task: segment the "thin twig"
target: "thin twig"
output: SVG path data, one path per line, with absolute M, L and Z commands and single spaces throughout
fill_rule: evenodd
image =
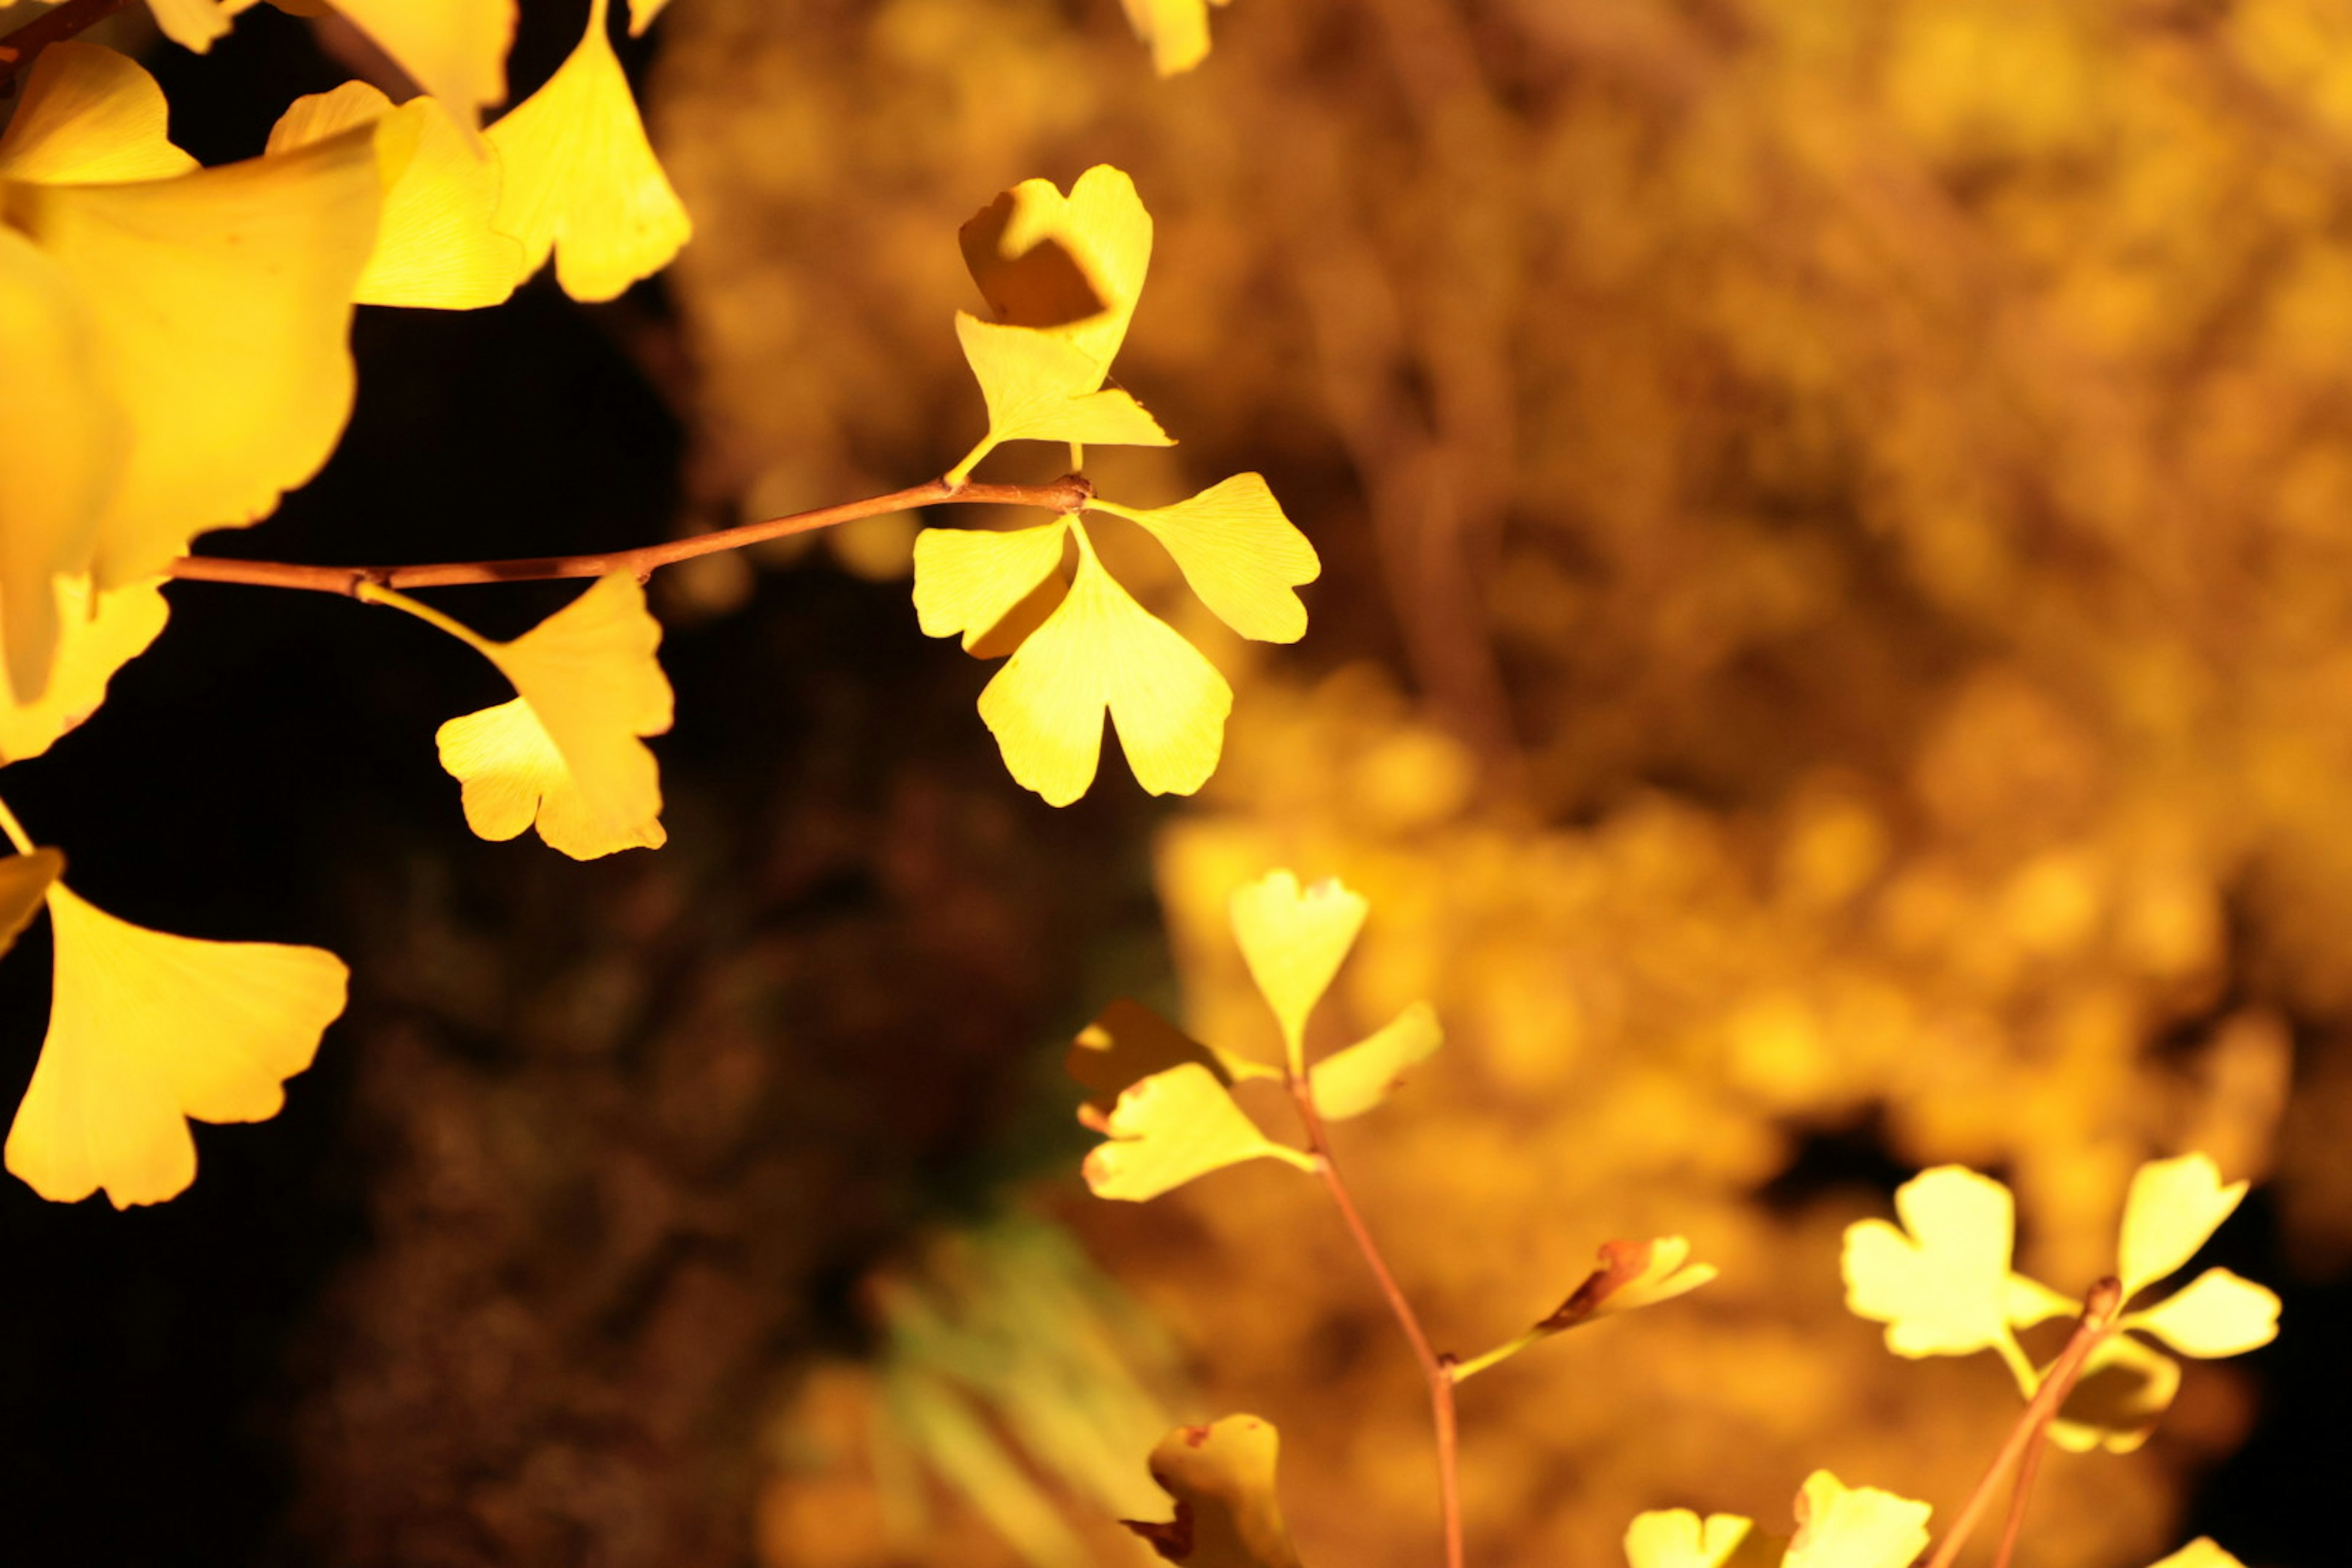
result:
M 2091 1352 L 2112 1333 L 2122 1300 L 2120 1282 L 2109 1278 L 2099 1282 L 2089 1294 L 2073 1334 L 1993 1461 L 1927 1563 L 1925 1568 L 1949 1568 L 1987 1510 L 2001 1479 L 2038 1440 L 2079 1379 Z
M 1457 1433 L 1453 1375 L 1449 1360 L 1436 1352 L 1360 1214 L 1336 1164 L 1322 1119 L 1313 1101 L 1309 1081 L 1303 1074 L 1286 1074 L 1289 1089 L 1297 1106 L 1322 1178 L 1418 1361 L 1428 1386 L 1438 1460 L 1440 1498 L 1447 1568 L 1464 1568 L 1464 1552 L 1457 1463 Z
M 2042 1456 L 2046 1453 L 2049 1421 L 2044 1421 L 2038 1426 L 2020 1461 L 2001 1538 L 1992 1568 L 2011 1568 Z
M 0 39 L 0 92 L 12 91 L 18 75 L 50 45 L 74 37 L 125 7 L 130 0 L 67 0 Z
M 1091 482 L 1075 473 L 1042 486 L 932 481 L 887 494 L 629 550 L 599 553 L 390 566 L 333 566 L 201 556 L 180 557 L 165 570 L 177 579 L 307 590 L 356 597 L 363 586 L 400 589 L 603 576 L 616 571 L 632 571 L 641 581 L 660 566 L 881 514 L 951 502 L 1035 507 L 1068 515 L 1081 510 L 1093 496 Z

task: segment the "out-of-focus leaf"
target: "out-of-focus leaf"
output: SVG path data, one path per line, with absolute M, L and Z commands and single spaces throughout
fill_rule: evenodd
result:
M 1254 1415 L 1235 1414 L 1204 1426 L 1179 1427 L 1154 1447 L 1149 1463 L 1152 1478 L 1175 1500 L 1174 1518 L 1165 1522 L 1126 1521 L 1127 1527 L 1150 1544 L 1161 1558 L 1194 1568 L 1302 1568 L 1280 1510 L 1276 1486 L 1279 1438 L 1274 1426 Z
M 2125 1317 L 2121 1328 L 2147 1331 L 2182 1353 L 2201 1358 L 2225 1357 L 2242 1353 L 2270 1342 L 2276 1337 L 2281 1301 L 2275 1293 L 2225 1268 L 2213 1268 L 2155 1307 Z
M 1306 1024 L 1358 936 L 1369 908 L 1366 899 L 1329 878 L 1303 889 L 1295 872 L 1280 868 L 1234 892 L 1230 903 L 1231 924 L 1252 975 L 1279 1023 L 1295 1064 L 1302 1051 Z
M 1209 5 L 1212 0 L 1122 0 L 1128 17 L 1139 37 L 1150 47 L 1156 73 L 1164 78 L 1182 73 L 1195 68 L 1210 53 Z M 1216 4 L 1224 5 L 1228 0 L 1213 0 Z
M 2155 1564 L 2150 1568 L 2245 1568 L 2240 1560 L 2207 1537 L 2200 1537 Z
M 476 124 L 479 110 L 508 97 L 505 60 L 519 15 L 516 0 L 334 0 L 334 6 L 389 55 L 425 93 L 449 107 L 469 131 Z
M 1038 1568 L 1083 1568 L 1087 1556 L 1047 1497 L 1011 1458 L 961 1394 L 941 1380 L 902 1370 L 887 1380 L 885 1398 L 890 1415 L 923 1455 L 1025 1560 Z
M 1599 1248 L 1599 1266 L 1557 1310 L 1537 1324 L 1538 1330 L 1551 1333 L 1601 1317 L 1670 1300 L 1706 1284 L 1718 1275 L 1713 1265 L 1689 1263 L 1690 1243 L 1683 1237 L 1665 1237 L 1644 1242 L 1610 1241 Z
M 45 48 L 23 80 L 18 106 L 0 139 L 0 180 L 100 184 L 166 178 L 194 171 L 197 162 L 169 141 L 169 108 L 161 88 L 142 66 L 114 50 L 69 38 Z
M 2050 1429 L 2052 1441 L 2070 1452 L 2087 1452 L 2099 1447 L 2118 1455 L 2140 1448 L 2178 1393 L 2182 1373 L 2177 1361 L 2126 1334 L 2117 1333 L 2101 1342 L 2086 1360 L 2084 1373 L 2061 1407 Z
M 1213 1171 L 1255 1158 L 1271 1157 L 1310 1170 L 1311 1158 L 1265 1137 L 1236 1104 L 1212 1068 L 1194 1060 L 1141 1079 L 1122 1092 L 1102 1125 L 1108 1139 L 1087 1154 L 1083 1170 L 1088 1185 L 1099 1198 L 1146 1201 Z
M 1647 1511 L 1636 1517 L 1627 1531 L 1623 1544 L 1629 1568 L 1774 1568 L 1780 1561 L 1787 1541 L 1758 1531 L 1749 1519 L 1731 1514 L 1711 1514 L 1703 1519 L 1691 1510 Z
M 1903 1229 L 1875 1219 L 1857 1222 L 1846 1231 L 1843 1258 L 1848 1308 L 1857 1315 L 1886 1323 L 1887 1348 L 1905 1357 L 1966 1354 L 2014 1342 L 2010 1314 L 2014 1215 L 2011 1195 L 2003 1184 L 1959 1166 L 1943 1166 L 1923 1173 L 1896 1190 L 1895 1202 Z
M 2119 1273 L 2126 1299 L 2182 1267 L 2239 1205 L 2249 1186 L 2244 1180 L 2223 1185 L 2213 1160 L 2203 1153 L 2192 1153 L 2180 1158 L 2148 1162 L 2135 1173 L 2127 1194 L 2122 1226 Z
M 1443 1031 L 1433 1010 L 1424 1002 L 1415 1002 L 1373 1035 L 1315 1063 L 1307 1073 L 1317 1110 L 1325 1121 L 1343 1121 L 1363 1114 L 1384 1101 L 1410 1068 L 1433 1054 L 1443 1043 Z
M 1874 1488 L 1849 1489 L 1825 1469 L 1807 1479 L 1795 1504 L 1799 1528 L 1783 1560 L 1786 1568 L 1908 1568 L 1928 1545 L 1929 1505 Z

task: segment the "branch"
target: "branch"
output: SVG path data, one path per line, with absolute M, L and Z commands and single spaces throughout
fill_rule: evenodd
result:
M 391 566 L 333 566 L 201 556 L 181 557 L 165 569 L 172 578 L 314 591 L 357 597 L 363 586 L 399 589 L 602 576 L 625 569 L 643 580 L 661 566 L 877 515 L 950 502 L 1036 507 L 1067 515 L 1081 510 L 1093 497 L 1092 484 L 1082 476 L 1073 474 L 1042 486 L 975 483 L 952 484 L 942 479 L 887 494 L 629 550 L 600 553 Z
M 1413 1310 L 1394 1278 L 1356 1206 L 1334 1161 L 1322 1118 L 1314 1104 L 1310 1081 L 1303 1073 L 1286 1072 L 1289 1089 L 1299 1110 L 1318 1171 L 1418 1361 L 1428 1386 L 1436 1445 L 1446 1568 L 1465 1568 L 1457 1460 L 1457 1428 L 1451 1359 L 1435 1352 Z
M 13 90 L 17 76 L 48 46 L 78 35 L 126 6 L 130 0 L 68 0 L 0 39 L 0 93 Z

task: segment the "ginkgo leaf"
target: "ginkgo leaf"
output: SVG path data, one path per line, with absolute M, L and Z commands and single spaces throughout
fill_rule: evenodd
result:
M 1051 523 L 1006 531 L 929 528 L 919 533 L 915 541 L 913 596 L 922 631 L 932 637 L 961 634 L 963 647 L 969 652 L 1061 565 L 1068 522 L 1059 518 Z
M 2050 1426 L 2051 1441 L 2070 1452 L 2087 1452 L 2099 1447 L 2118 1454 L 2133 1452 L 2144 1444 L 2177 1394 L 2182 1375 L 2178 1362 L 2126 1334 L 2118 1333 L 2101 1341 L 2085 1360 L 2083 1373 Z
M 375 86 L 353 80 L 328 93 L 297 99 L 274 127 L 267 147 L 272 154 L 311 144 L 359 125 L 379 124 L 377 145 L 385 184 L 384 203 L 373 250 L 353 289 L 359 303 L 446 309 L 473 309 L 499 303 L 509 296 L 524 271 L 520 242 L 491 227 L 501 187 L 501 166 L 496 154 L 472 144 L 437 100 L 422 96 L 397 107 Z
M 315 947 L 205 941 L 151 931 L 108 915 L 58 883 L 46 895 L 54 930 L 55 974 L 49 1026 L 29 1085 L 5 1142 L 5 1166 L 47 1199 L 73 1203 L 101 1188 L 117 1208 L 167 1200 L 186 1188 L 196 1171 L 188 1118 L 215 1122 L 266 1121 L 283 1104 L 282 1082 L 310 1066 L 324 1029 L 343 1009 L 348 972 L 339 959 Z
M 1876 1219 L 1854 1223 L 1846 1230 L 1842 1260 L 1849 1310 L 1859 1316 L 1886 1323 L 1887 1348 L 1905 1357 L 1965 1354 L 2013 1343 L 2009 1310 L 2014 1216 L 2012 1198 L 2004 1185 L 1960 1166 L 1942 1166 L 1926 1172 L 1899 1187 L 1895 1198 L 1903 1230 Z
M 1124 390 L 1100 387 L 1102 369 L 1084 350 L 1052 333 L 1034 329 L 986 322 L 961 311 L 955 320 L 959 341 L 982 391 L 989 416 L 989 430 L 980 445 L 947 477 L 959 483 L 994 446 L 1014 439 L 1036 439 L 1087 445 L 1169 446 L 1175 444 L 1139 404 Z
M 2011 1273 L 2004 1289 L 2004 1312 L 2011 1328 L 2029 1327 L 2056 1317 L 2078 1313 L 2082 1304 L 2021 1274 Z
M 666 266 L 690 237 L 692 225 L 648 142 L 639 112 L 607 33 L 608 0 L 592 0 L 587 29 L 577 47 L 547 82 L 485 132 L 503 161 L 505 175 L 495 227 L 522 243 L 524 276 L 536 270 L 553 252 L 560 286 L 575 300 L 589 301 L 614 299 L 631 284 Z
M 160 87 L 143 68 L 117 51 L 75 40 L 64 40 L 44 49 L 25 79 L 17 108 L 0 140 L 0 179 L 46 183 L 104 184 L 173 177 L 197 168 L 197 161 L 169 142 L 167 102 Z
M 1174 1500 L 1174 1518 L 1165 1522 L 1122 1521 L 1164 1560 L 1197 1568 L 1302 1568 L 1280 1509 L 1276 1488 L 1279 1437 L 1273 1425 L 1250 1415 L 1234 1415 L 1205 1426 L 1180 1427 L 1156 1445 L 1149 1460 L 1151 1477 Z
M 1273 1069 L 1233 1056 L 1194 1040 L 1139 1003 L 1122 998 L 1111 1002 L 1076 1037 L 1064 1062 L 1066 1073 L 1089 1092 L 1080 1120 L 1098 1131 L 1122 1093 L 1141 1079 L 1186 1063 L 1197 1063 L 1209 1070 L 1223 1087 L 1244 1078 L 1279 1077 Z
M 1630 1310 L 1681 1296 L 1715 1279 L 1718 1271 L 1712 1265 L 1689 1263 L 1690 1243 L 1678 1235 L 1643 1242 L 1609 1241 L 1599 1249 L 1599 1266 L 1564 1302 L 1535 1326 L 1539 1333 L 1553 1333 L 1606 1315 Z
M 49 678 L 39 698 L 28 702 L 17 700 L 10 689 L 0 694 L 0 763 L 20 761 L 41 754 L 61 736 L 84 721 L 103 703 L 110 679 L 125 663 L 145 650 L 163 628 L 170 612 L 157 578 L 95 594 L 87 575 L 52 579 L 60 637 Z
M 2119 1276 L 2126 1300 L 2183 1266 L 2236 1207 L 2249 1187 L 2246 1181 L 2223 1185 L 2213 1160 L 2200 1152 L 2144 1163 L 2135 1173 L 2126 1197 L 2119 1250 Z
M 2245 1568 L 2240 1560 L 2208 1537 L 2200 1537 L 2155 1564 L 2150 1568 Z
M 2238 1355 L 2270 1342 L 2276 1337 L 2281 1301 L 2275 1293 L 2225 1268 L 2213 1268 L 2153 1308 L 2123 1318 L 2120 1327 L 2148 1332 L 2182 1353 L 2203 1359 Z
M 1122 0 L 1129 21 L 1138 37 L 1150 47 L 1156 73 L 1164 79 L 1191 70 L 1210 52 L 1209 0 Z
M 1191 587 L 1208 607 L 1242 637 L 1262 641 L 1288 644 L 1304 636 L 1307 612 L 1293 588 L 1318 577 L 1320 563 L 1313 547 L 1284 514 L 1261 475 L 1245 472 L 1228 479 L 1181 503 L 1160 509 L 1132 509 L 1099 500 L 1090 508 L 1129 519 L 1146 528 L 1170 551 Z
M 66 861 L 60 850 L 42 847 L 0 858 L 0 954 L 8 951 L 42 907 L 48 890 L 63 874 Z
M 485 839 L 509 839 L 534 823 L 549 846 L 581 860 L 638 847 L 657 847 L 665 841 L 657 763 L 641 738 L 667 731 L 674 717 L 672 690 L 655 656 L 662 633 L 634 575 L 625 571 L 605 574 L 573 602 L 512 642 L 495 642 L 396 595 L 368 595 L 416 614 L 477 647 L 508 678 L 519 694 L 515 700 L 445 722 L 436 737 L 443 766 L 461 782 L 467 824 Z
M 629 7 L 630 15 L 629 31 L 633 37 L 641 36 L 649 28 L 667 5 L 667 0 L 630 0 Z
M 1636 1517 L 1623 1538 L 1628 1568 L 1768 1568 L 1780 1563 L 1786 1542 L 1757 1531 L 1749 1519 L 1731 1514 L 1711 1514 L 1703 1519 L 1693 1510 L 1680 1509 L 1645 1512 Z
M 1930 1505 L 1873 1488 L 1849 1489 L 1825 1469 L 1809 1477 L 1799 1495 L 1795 1510 L 1799 1527 L 1783 1560 L 1785 1568 L 1907 1568 L 1927 1547 Z
M 1365 898 L 1328 878 L 1302 889 L 1295 872 L 1280 868 L 1235 891 L 1229 905 L 1233 930 L 1257 987 L 1274 1012 L 1294 1060 L 1299 1057 L 1307 1018 L 1327 990 L 1360 931 L 1370 907 Z
M 1148 272 L 1154 228 L 1129 175 L 1109 164 L 1086 170 L 1066 197 L 1050 181 L 1032 178 L 1008 190 L 960 229 L 959 239 L 968 268 L 1000 323 L 1044 331 L 1078 348 L 1097 368 L 1092 385 L 1100 385 L 1125 337 Z
M 1433 1010 L 1426 1002 L 1415 1002 L 1376 1033 L 1312 1065 L 1308 1076 L 1317 1111 L 1326 1121 L 1344 1121 L 1364 1113 L 1381 1104 L 1401 1081 L 1406 1071 L 1435 1052 L 1443 1043 L 1443 1031 Z
M 68 275 L 90 313 L 103 376 L 123 405 L 131 438 L 118 486 L 100 525 L 95 560 L 101 585 L 113 586 L 162 570 L 201 530 L 249 523 L 273 510 L 281 492 L 310 479 L 332 449 L 351 408 L 354 376 L 347 342 L 353 286 L 373 247 L 382 188 L 371 134 L 362 130 L 300 150 L 161 180 L 112 185 L 12 185 L 8 216 Z
M 197 53 L 207 52 L 212 43 L 230 30 L 235 13 L 250 7 L 255 0 L 242 0 L 242 4 L 225 5 L 218 0 L 148 0 L 160 30 L 171 40 Z
M 517 0 L 334 0 L 334 6 L 392 58 L 428 95 L 448 107 L 470 130 L 482 109 L 508 97 L 505 60 L 516 27 Z
M 1265 1137 L 1240 1109 L 1211 1067 L 1193 1060 L 1146 1078 L 1125 1089 L 1101 1126 L 1109 1140 L 1088 1152 L 1082 1173 L 1097 1197 L 1143 1202 L 1226 1166 L 1263 1156 L 1311 1169 L 1309 1158 Z
M 0 464 L 0 661 L 7 689 L 37 700 L 48 686 L 59 633 L 56 580 L 60 574 L 86 570 L 127 443 L 127 423 L 104 375 L 93 321 L 66 274 L 24 237 L 0 224 L 0 419 L 16 450 L 38 458 Z
M 1222 748 L 1224 720 L 1231 710 L 1232 689 L 1213 666 L 1177 633 L 1143 609 L 1102 567 L 1082 527 L 1073 527 L 1079 555 L 1068 595 L 1044 624 L 1022 644 L 981 695 L 979 709 L 1015 780 L 1057 806 L 1083 795 L 1097 773 L 1106 710 L 1139 784 L 1150 794 L 1192 794 L 1213 773 Z

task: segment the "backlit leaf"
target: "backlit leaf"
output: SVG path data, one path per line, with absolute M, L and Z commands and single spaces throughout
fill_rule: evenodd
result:
M 62 876 L 66 862 L 60 850 L 45 847 L 0 858 L 0 954 L 8 951 L 42 907 L 49 888 Z
M 1848 1489 L 1828 1471 L 1818 1471 L 1807 1479 L 1797 1500 L 1796 1512 L 1799 1527 L 1783 1561 L 1786 1568 L 1908 1568 L 1928 1545 L 1929 1505 L 1872 1488 Z
M 1197 1063 L 1209 1070 L 1221 1085 L 1229 1086 L 1242 1077 L 1278 1077 L 1271 1068 L 1240 1059 L 1194 1040 L 1139 1003 L 1123 998 L 1111 1002 L 1076 1038 L 1064 1064 L 1069 1076 L 1090 1092 L 1086 1105 L 1095 1114 L 1088 1123 L 1098 1130 L 1124 1090 L 1142 1079 L 1186 1063 Z
M 1924 1173 L 1899 1188 L 1895 1198 L 1904 1229 L 1875 1219 L 1858 1222 L 1846 1229 L 1843 1258 L 1848 1309 L 1859 1316 L 1885 1323 L 1888 1349 L 1906 1357 L 1967 1354 L 2011 1342 L 2009 1300 L 2014 1216 L 2010 1191 L 1999 1183 L 1958 1166 L 1942 1166 Z
M 1443 1044 L 1443 1031 L 1433 1010 L 1424 1002 L 1415 1002 L 1374 1034 L 1312 1065 L 1308 1075 L 1318 1112 L 1327 1121 L 1343 1121 L 1361 1114 L 1381 1104 L 1402 1080 L 1406 1071 L 1433 1054 Z
M 982 444 L 950 477 L 960 479 L 995 445 L 1021 438 L 1092 445 L 1170 446 L 1175 443 L 1126 391 L 1100 386 L 1102 369 L 1085 351 L 1056 335 L 1034 329 L 986 322 L 960 311 L 955 323 L 963 353 L 980 385 L 988 412 L 989 430 Z
M 2200 1152 L 2144 1163 L 2135 1174 L 2127 1194 L 2122 1225 L 2119 1275 L 2126 1299 L 2182 1267 L 2236 1207 L 2249 1187 L 2245 1180 L 2223 1185 L 2213 1160 Z
M 1361 928 L 1369 908 L 1366 899 L 1329 878 L 1303 889 L 1294 871 L 1279 869 L 1234 892 L 1229 905 L 1233 930 L 1256 985 L 1274 1012 L 1294 1060 L 1301 1049 L 1307 1020 L 1328 986 Z
M 196 169 L 197 162 L 169 141 L 167 101 L 152 77 L 133 60 L 115 51 L 76 40 L 51 44 L 25 76 L 18 105 L 0 140 L 0 179 L 51 183 L 110 183 L 173 177 Z
M 1155 71 L 1163 78 L 1191 70 L 1210 52 L 1209 0 L 1122 0 L 1134 32 L 1150 47 Z
M 1139 783 L 1150 794 L 1192 794 L 1215 769 L 1233 695 L 1222 674 L 1181 637 L 1145 610 L 1103 569 L 1081 527 L 1077 566 L 1067 597 L 1018 649 L 983 691 L 978 706 L 1016 781 L 1058 806 L 1083 795 L 1097 772 L 1106 710 Z
M 2241 1561 L 2209 1538 L 2200 1537 L 2155 1564 L 2150 1568 L 2244 1568 Z
M 1255 1158 L 1272 1157 L 1304 1165 L 1306 1157 L 1266 1138 L 1240 1109 L 1211 1067 L 1193 1060 L 1144 1079 L 1124 1090 L 1101 1126 L 1109 1140 L 1090 1152 L 1084 1163 L 1084 1178 L 1098 1198 L 1145 1201 L 1218 1169 Z
M 2085 1452 L 2100 1447 L 2117 1454 L 2132 1452 L 2143 1445 L 2178 1393 L 2181 1373 L 2179 1363 L 2126 1334 L 2117 1333 L 2099 1342 L 2085 1362 L 2084 1373 L 2063 1405 L 2050 1429 L 2052 1442 L 2071 1452 Z
M 1293 588 L 1318 577 L 1320 563 L 1313 547 L 1284 514 L 1262 477 L 1253 472 L 1232 477 L 1181 503 L 1160 509 L 1132 509 L 1100 501 L 1092 508 L 1129 519 L 1146 528 L 1170 551 L 1194 593 L 1237 634 L 1256 640 L 1284 643 L 1297 641 L 1307 629 L 1307 613 Z
M 2154 1307 L 2124 1318 L 2122 1327 L 2149 1332 L 2183 1354 L 2205 1358 L 2237 1355 L 2268 1343 L 2276 1337 L 2281 1301 L 2273 1291 L 2217 1267 L 2205 1271 L 2187 1286 Z
M 1555 1332 L 1601 1317 L 1671 1300 L 1717 1279 L 1717 1271 L 1712 1265 L 1689 1263 L 1690 1243 L 1683 1237 L 1664 1237 L 1646 1242 L 1610 1241 L 1599 1249 L 1599 1266 L 1562 1304 L 1536 1326 L 1539 1332 Z
M 1205 1426 L 1178 1427 L 1153 1449 L 1149 1464 L 1153 1479 L 1175 1500 L 1174 1517 L 1167 1522 L 1123 1521 L 1163 1559 L 1195 1568 L 1302 1568 L 1279 1506 L 1276 1482 L 1279 1439 L 1273 1425 L 1253 1415 L 1236 1414 Z
M 102 1187 L 116 1207 L 165 1201 L 185 1189 L 196 1173 L 188 1118 L 216 1122 L 266 1121 L 283 1105 L 282 1081 L 310 1066 L 323 1030 L 344 1008 L 347 970 L 333 955 L 307 946 L 204 941 L 151 931 L 108 915 L 58 883 L 46 895 L 54 928 L 55 974 L 49 1026 L 29 1085 L 5 1142 L 5 1166 L 47 1199 L 72 1203 Z
M 1030 179 L 1010 189 L 962 226 L 958 237 L 968 268 L 1001 323 L 1040 331 L 1078 348 L 1097 368 L 1093 385 L 1099 385 L 1122 343 L 1148 272 L 1153 239 L 1153 224 L 1127 174 L 1110 165 L 1096 165 L 1078 177 L 1066 198 L 1049 180 Z
M 526 277 L 554 253 L 558 280 L 567 294 L 579 300 L 607 300 L 668 263 L 691 235 L 692 225 L 654 153 L 607 30 L 608 0 L 592 0 L 587 30 L 572 53 L 544 85 L 489 127 L 486 134 L 503 160 L 505 174 L 495 227 L 521 242 Z
M 501 165 L 495 153 L 473 144 L 437 100 L 422 96 L 396 107 L 375 87 L 353 80 L 328 93 L 297 99 L 271 132 L 268 150 L 273 153 L 308 145 L 359 125 L 379 124 L 377 146 L 387 188 L 375 245 L 353 291 L 359 303 L 467 310 L 495 304 L 509 297 L 524 271 L 520 242 L 491 227 L 501 189 Z
M 54 578 L 59 638 L 48 681 L 37 700 L 17 701 L 10 689 L 0 694 L 0 763 L 37 756 L 100 707 L 115 671 L 149 647 L 165 626 L 169 611 L 159 580 L 152 579 L 94 594 L 88 576 Z
M 936 637 L 960 634 L 968 652 L 1061 564 L 1068 522 L 1058 520 L 1034 527 L 1004 531 L 932 528 L 922 531 L 915 541 L 913 595 L 922 632 Z
M 1703 1520 L 1694 1510 L 1681 1509 L 1646 1512 L 1637 1516 L 1626 1532 L 1623 1544 L 1629 1568 L 1768 1568 L 1780 1563 L 1786 1542 L 1758 1531 L 1749 1519 L 1731 1514 L 1710 1514 Z
M 505 60 L 517 22 L 517 0 L 334 0 L 334 6 L 383 50 L 429 96 L 447 106 L 470 130 L 482 109 L 508 97 Z

